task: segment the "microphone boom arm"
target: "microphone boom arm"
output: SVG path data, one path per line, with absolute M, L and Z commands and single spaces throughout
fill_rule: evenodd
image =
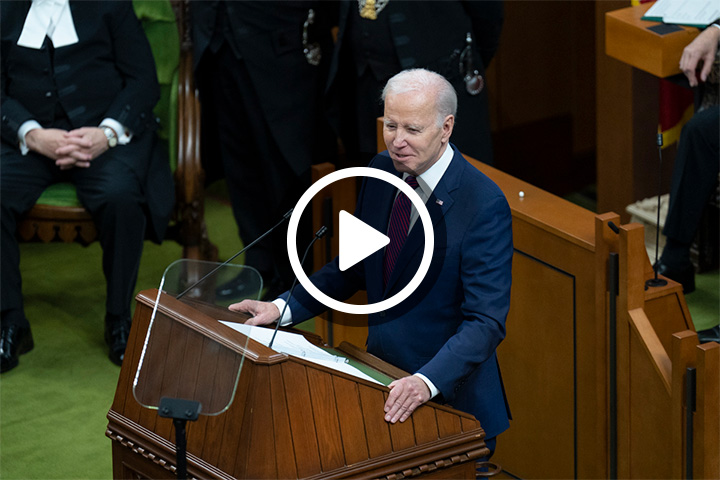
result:
M 290 209 L 279 222 L 259 237 L 243 248 L 221 264 L 216 267 L 197 281 L 188 287 L 182 292 L 175 297 L 179 299 L 213 274 L 218 270 L 228 264 L 237 257 L 252 247 L 272 232 L 283 223 L 290 218 L 290 217 L 294 209 Z

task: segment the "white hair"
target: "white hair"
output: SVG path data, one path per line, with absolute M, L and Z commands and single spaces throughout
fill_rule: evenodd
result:
M 454 88 L 446 78 L 439 74 L 429 70 L 417 68 L 405 70 L 392 77 L 387 83 L 382 92 L 383 103 L 388 95 L 394 95 L 412 92 L 427 93 L 434 95 L 437 116 L 437 127 L 442 126 L 444 119 L 449 115 L 456 116 L 457 106 L 457 95 Z

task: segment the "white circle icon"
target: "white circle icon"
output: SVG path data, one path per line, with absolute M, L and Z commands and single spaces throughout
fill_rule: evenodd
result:
M 398 177 L 382 170 L 366 167 L 354 167 L 336 171 L 322 178 L 313 184 L 301 197 L 295 207 L 289 221 L 287 236 L 287 246 L 290 264 L 301 285 L 318 301 L 334 310 L 352 314 L 370 314 L 390 309 L 408 298 L 420 284 L 429 270 L 434 248 L 434 231 L 428 210 L 419 195 L 406 183 Z M 423 227 L 425 240 L 422 259 L 417 271 L 409 283 L 396 295 L 376 303 L 365 305 L 357 305 L 341 302 L 332 298 L 321 291 L 313 284 L 305 273 L 300 263 L 297 250 L 296 237 L 300 219 L 304 210 L 315 195 L 330 184 L 339 180 L 358 176 L 370 177 L 390 183 L 407 195 L 418 212 Z

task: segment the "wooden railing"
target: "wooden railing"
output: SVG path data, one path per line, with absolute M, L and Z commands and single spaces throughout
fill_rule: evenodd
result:
M 499 436 L 495 460 L 510 473 L 522 478 L 689 478 L 688 464 L 695 478 L 720 478 L 718 438 L 720 434 L 718 385 L 720 381 L 718 344 L 699 345 L 680 285 L 668 279 L 667 285 L 645 289 L 646 281 L 654 276 L 645 248 L 642 225 L 620 225 L 620 216 L 613 213 L 598 215 L 470 158 L 469 161 L 501 187 L 509 202 L 513 218 L 514 247 L 512 300 L 507 323 L 507 337 L 497 351 L 513 418 L 510 429 Z M 689 425 L 686 419 L 686 369 L 695 368 L 695 409 Z M 363 327 L 356 327 L 360 320 L 355 316 L 352 332 L 343 332 L 344 326 L 334 329 L 333 344 L 339 344 L 348 333 L 356 344 L 362 344 Z M 618 258 L 618 278 L 611 280 L 610 257 Z M 333 202 L 351 210 L 354 202 L 329 195 Z M 329 324 L 317 321 L 317 333 L 326 337 Z M 328 166 L 319 176 L 333 170 Z

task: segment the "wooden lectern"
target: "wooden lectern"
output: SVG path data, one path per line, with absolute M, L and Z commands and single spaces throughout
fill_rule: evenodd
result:
M 220 323 L 217 319 L 238 321 L 238 316 L 226 310 L 191 306 L 153 289 L 139 293 L 130 337 L 114 400 L 108 415 L 107 436 L 112 440 L 113 478 L 174 478 L 176 469 L 173 420 L 159 417 L 157 410 L 141 406 L 136 397 L 146 404 L 158 405 L 155 391 L 176 392 L 176 397 L 203 396 L 203 412 L 223 411 L 215 416 L 202 416 L 187 427 L 187 469 L 189 478 L 242 478 L 265 479 L 292 478 L 475 478 L 475 460 L 490 453 L 484 442 L 485 433 L 474 416 L 430 402 L 418 408 L 407 422 L 392 424 L 383 421 L 383 407 L 389 388 L 300 359 L 279 353 Z M 347 343 L 338 347 L 344 355 L 392 378 L 406 374 Z M 134 394 L 133 385 L 157 298 L 159 303 L 148 345 L 156 343 L 143 357 L 142 378 Z

